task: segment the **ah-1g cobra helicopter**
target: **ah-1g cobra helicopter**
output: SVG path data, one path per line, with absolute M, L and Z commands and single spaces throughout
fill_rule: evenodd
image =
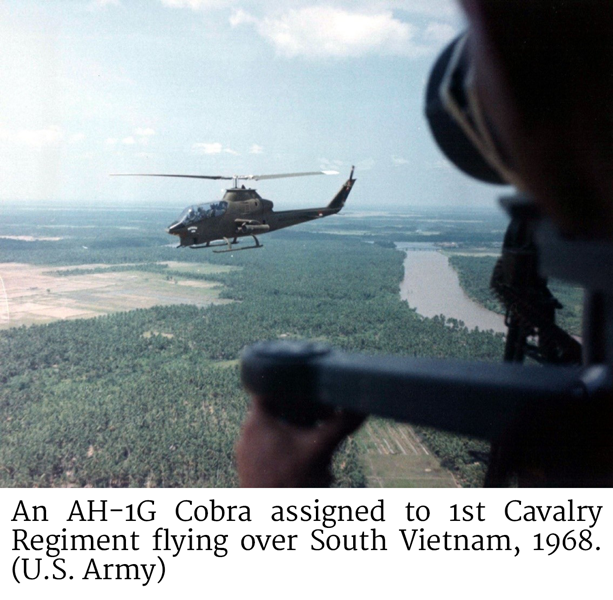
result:
M 253 189 L 237 186 L 240 180 L 261 180 L 325 174 L 339 174 L 335 171 L 322 171 L 271 175 L 219 176 L 169 174 L 120 174 L 131 176 L 174 177 L 233 181 L 233 187 L 228 189 L 221 200 L 214 202 L 189 206 L 181 214 L 178 219 L 167 228 L 167 233 L 179 236 L 180 242 L 178 247 L 204 248 L 226 246 L 226 250 L 213 250 L 217 252 L 225 252 L 258 248 L 262 247 L 256 235 L 336 214 L 342 209 L 355 181 L 353 177 L 354 167 L 352 167 L 349 178 L 326 207 L 280 211 L 274 211 L 272 201 L 263 198 Z M 232 246 L 238 242 L 238 237 L 252 236 L 256 244 L 236 249 Z M 222 243 L 210 244 L 221 239 Z

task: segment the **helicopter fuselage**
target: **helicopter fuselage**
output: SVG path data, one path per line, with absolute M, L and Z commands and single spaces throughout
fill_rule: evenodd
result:
M 338 213 L 342 208 L 354 182 L 352 170 L 350 177 L 327 207 L 281 211 L 274 212 L 272 201 L 264 199 L 253 189 L 238 187 L 228 189 L 221 200 L 210 203 L 194 205 L 186 208 L 177 220 L 168 227 L 167 232 L 180 238 L 179 247 L 208 247 L 212 242 L 223 240 L 230 249 L 239 237 L 253 236 L 257 247 L 261 246 L 254 236 Z

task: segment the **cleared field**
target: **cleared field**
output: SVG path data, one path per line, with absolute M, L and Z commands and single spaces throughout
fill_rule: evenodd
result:
M 387 488 L 402 487 L 424 487 L 428 488 L 459 487 L 451 473 L 440 465 L 439 460 L 430 453 L 410 426 L 379 419 L 370 419 L 359 432 L 357 439 L 362 451 L 361 455 L 365 470 L 368 487 L 383 487 Z
M 156 305 L 187 304 L 203 306 L 228 302 L 219 298 L 220 285 L 214 282 L 170 279 L 163 273 L 135 271 L 109 272 L 58 277 L 50 268 L 16 263 L 5 263 L 0 266 L 0 329 L 48 322 L 64 319 L 89 318 L 104 314 L 141 308 L 149 308 Z M 209 265 L 169 262 L 169 269 L 201 274 L 227 271 L 228 267 Z M 78 268 L 107 268 L 111 265 L 79 265 Z M 69 270 L 77 267 L 65 267 L 57 270 Z

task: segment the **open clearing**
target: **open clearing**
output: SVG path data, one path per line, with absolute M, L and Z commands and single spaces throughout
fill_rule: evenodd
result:
M 459 487 L 452 474 L 441 466 L 438 459 L 429 452 L 411 426 L 380 419 L 369 419 L 357 435 L 357 441 L 362 451 L 361 455 L 365 469 L 368 487 L 402 488 L 413 487 L 428 488 Z
M 160 305 L 185 304 L 204 306 L 229 302 L 218 298 L 221 286 L 215 282 L 168 279 L 166 274 L 138 271 L 107 272 L 85 275 L 57 276 L 53 271 L 74 269 L 108 268 L 113 265 L 81 265 L 61 268 L 45 267 L 14 263 L 2 263 L 0 267 L 0 329 L 48 322 L 64 319 L 89 318 L 110 313 Z M 202 274 L 228 271 L 229 267 L 187 263 L 167 262 L 169 269 Z

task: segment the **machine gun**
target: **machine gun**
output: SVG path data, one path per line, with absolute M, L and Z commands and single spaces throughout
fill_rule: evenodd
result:
M 539 256 L 535 235 L 539 219 L 539 213 L 534 204 L 524 197 L 504 198 L 502 202 L 511 218 L 504 239 L 501 256 L 496 263 L 491 279 L 490 288 L 506 310 L 505 323 L 507 331 L 504 360 L 508 362 L 523 362 L 526 356 L 543 364 L 581 365 L 581 344 L 556 324 L 556 311 L 563 308 L 562 304 L 554 297 L 548 286 L 547 278 L 540 273 L 538 268 Z M 530 343 L 530 339 L 534 339 L 536 343 Z

